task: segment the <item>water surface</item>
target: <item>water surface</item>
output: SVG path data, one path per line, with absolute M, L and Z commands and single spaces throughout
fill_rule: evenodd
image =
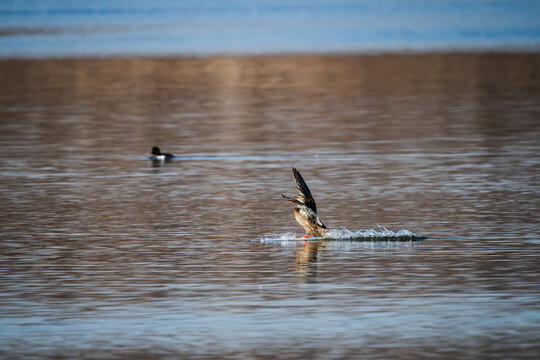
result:
M 366 56 L 281 56 L 194 58 L 38 60 L 0 61 L 0 126 L 0 353 L 3 358 L 178 358 L 407 358 L 535 358 L 539 351 L 540 321 L 539 147 L 540 89 L 538 55 L 439 54 Z M 294 194 L 291 165 L 301 170 L 316 198 L 321 218 L 329 228 L 350 230 L 407 229 L 430 239 L 417 242 L 305 242 L 293 240 L 291 234 L 303 235 L 280 193 Z M 174 162 L 155 166 L 147 158 L 153 144 L 180 157 Z M 264 241 L 284 237 L 291 241 Z
M 480 0 L 472 1 L 450 0 L 379 0 L 375 1 L 325 0 L 237 0 L 231 1 L 209 0 L 200 1 L 142 0 L 97 0 L 89 1 L 28 0 L 24 1 L 5 1 L 0 4 L 0 57 L 43 57 L 163 55 L 187 55 L 305 53 L 407 51 L 495 50 L 502 51 L 539 51 L 540 45 L 540 2 L 525 0 Z

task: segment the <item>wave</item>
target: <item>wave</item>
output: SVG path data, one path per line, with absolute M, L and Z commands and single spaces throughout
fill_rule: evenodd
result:
M 323 242 L 330 241 L 355 241 L 359 242 L 374 241 L 416 241 L 426 239 L 424 236 L 418 235 L 411 231 L 406 229 L 402 229 L 396 232 L 380 226 L 377 230 L 372 229 L 364 230 L 333 229 L 329 231 L 328 235 L 321 237 L 310 237 L 306 240 Z M 292 242 L 305 241 L 306 239 L 300 238 L 294 233 L 286 233 L 282 234 L 268 234 L 258 240 L 262 243 L 275 243 Z

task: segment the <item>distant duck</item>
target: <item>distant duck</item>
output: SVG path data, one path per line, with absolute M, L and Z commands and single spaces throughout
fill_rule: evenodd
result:
M 325 226 L 318 217 L 316 205 L 315 201 L 306 183 L 297 169 L 293 167 L 292 169 L 294 178 L 299 194 L 293 198 L 280 194 L 290 203 L 295 203 L 296 205 L 293 211 L 295 219 L 306 232 L 304 238 L 308 238 L 310 235 L 315 236 L 323 236 L 329 233 Z
M 167 153 L 162 153 L 159 148 L 160 147 L 154 146 L 151 151 L 152 157 L 151 155 L 150 159 L 157 162 L 164 162 L 172 160 L 175 156 L 173 154 Z

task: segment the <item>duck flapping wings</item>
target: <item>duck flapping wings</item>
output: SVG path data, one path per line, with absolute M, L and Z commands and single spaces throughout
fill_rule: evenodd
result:
M 309 188 L 303 178 L 299 171 L 295 168 L 293 167 L 292 169 L 294 178 L 296 185 L 297 188 L 300 194 L 304 196 L 305 201 L 305 205 L 316 213 L 317 213 L 316 203 L 311 193 Z

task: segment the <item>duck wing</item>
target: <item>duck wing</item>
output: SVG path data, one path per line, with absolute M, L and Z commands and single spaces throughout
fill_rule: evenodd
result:
M 326 227 L 318 217 L 318 215 L 310 208 L 305 205 L 300 205 L 300 211 L 303 216 L 308 219 L 311 223 L 316 224 L 323 228 L 324 229 L 326 229 Z
M 309 188 L 300 173 L 297 169 L 293 167 L 292 169 L 297 189 L 305 198 L 305 205 L 315 212 L 316 213 L 317 212 L 316 203 L 311 193 Z

